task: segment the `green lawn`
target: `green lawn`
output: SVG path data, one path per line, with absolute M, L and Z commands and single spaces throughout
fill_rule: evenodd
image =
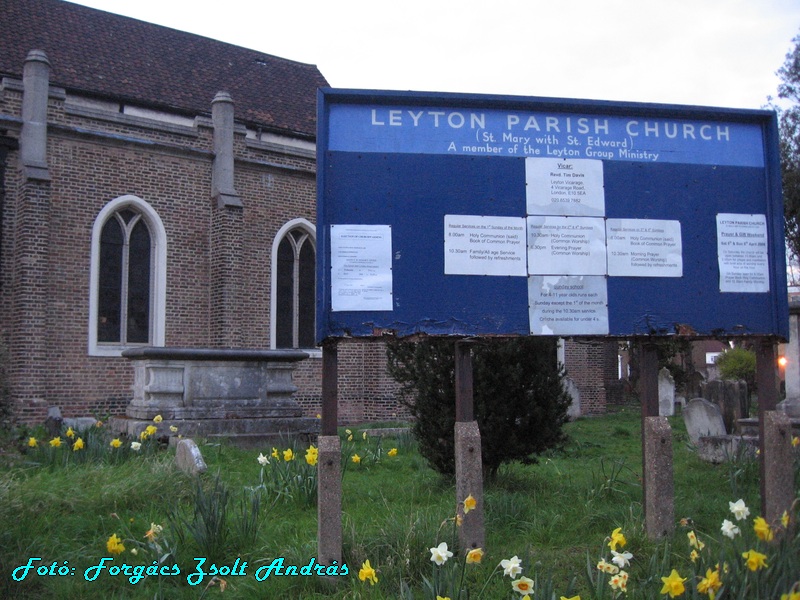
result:
M 429 549 L 444 541 L 453 549 L 457 538 L 452 519 L 456 510 L 454 483 L 430 470 L 409 437 L 362 440 L 360 428 L 353 427 L 353 442 L 342 429 L 345 467 L 343 482 L 343 557 L 350 574 L 325 580 L 315 576 L 270 576 L 257 582 L 255 574 L 283 556 L 285 565 L 305 566 L 316 554 L 316 505 L 288 497 L 291 487 L 277 497 L 269 472 L 284 463 L 281 456 L 264 467 L 266 492 L 256 493 L 263 467 L 257 461 L 258 452 L 217 445 L 200 445 L 210 470 L 200 479 L 202 494 L 198 500 L 197 482 L 175 469 L 171 450 L 132 454 L 114 464 L 100 458 L 76 464 L 73 453 L 67 465 L 38 466 L 29 462 L 46 454 L 40 447 L 10 465 L 0 477 L 0 598 L 378 598 L 425 597 L 425 581 L 455 573 L 460 578 L 461 561 L 452 559 L 442 567 L 434 567 Z M 598 418 L 579 419 L 566 427 L 571 440 L 563 450 L 540 457 L 538 465 L 504 465 L 495 481 L 485 482 L 486 549 L 481 563 L 466 567 L 463 579 L 473 598 L 514 598 L 509 578 L 493 571 L 502 559 L 519 556 L 526 576 L 537 579 L 537 598 L 566 595 L 571 582 L 580 598 L 611 597 L 613 590 L 603 581 L 599 593 L 587 585 L 587 554 L 594 578 L 598 559 L 609 555 L 608 536 L 620 526 L 628 542 L 624 549 L 632 554 L 627 598 L 658 597 L 661 580 L 674 566 L 686 578 L 714 560 L 710 555 L 695 564 L 690 560 L 685 527 L 677 526 L 674 539 L 653 543 L 643 533 L 639 410 L 627 409 Z M 741 462 L 714 466 L 699 461 L 689 446 L 680 416 L 672 419 L 676 519 L 686 518 L 711 553 L 720 544 L 720 523 L 733 518 L 727 503 L 742 498 L 755 517 L 760 506 L 757 462 Z M 207 557 L 221 565 L 224 582 L 207 575 L 194 587 L 187 580 L 196 570 L 196 557 Z M 180 570 L 180 574 L 137 578 L 135 567 L 144 570 L 155 561 L 160 570 Z M 359 582 L 358 571 L 367 559 L 376 570 L 378 584 Z M 11 575 L 31 558 L 41 558 L 20 582 Z M 115 533 L 126 549 L 119 555 L 109 553 L 106 542 Z M 305 478 L 303 451 L 295 448 L 297 473 Z M 787 577 L 800 578 L 794 558 Z M 195 519 L 194 506 L 205 502 L 206 510 Z M 70 448 L 47 449 L 56 459 Z M 740 522 L 743 532 L 752 537 L 750 522 Z M 261 501 L 255 513 L 250 503 L 256 494 Z M 359 465 L 349 459 L 354 452 L 363 458 Z M 108 557 L 103 570 L 92 568 Z M 238 572 L 227 573 L 239 558 Z M 387 456 L 390 448 L 398 448 L 397 456 Z M 787 593 L 786 574 L 779 582 Z M 686 598 L 697 593 L 687 587 Z M 268 457 L 273 448 L 261 450 Z

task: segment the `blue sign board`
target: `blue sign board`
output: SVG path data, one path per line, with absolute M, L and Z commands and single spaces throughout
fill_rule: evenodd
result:
M 789 336 L 783 225 L 775 114 L 765 111 L 474 95 L 385 92 L 324 89 L 319 94 L 317 338 L 416 334 L 465 336 L 504 335 L 612 336 L 689 334 L 703 336 L 756 335 Z

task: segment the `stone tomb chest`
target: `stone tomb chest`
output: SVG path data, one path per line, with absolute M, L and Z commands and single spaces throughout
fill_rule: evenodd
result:
M 305 359 L 308 355 L 302 351 L 149 347 L 127 350 L 123 355 L 134 362 L 135 373 L 133 398 L 126 411 L 126 418 L 115 419 L 115 427 L 135 437 L 159 415 L 163 418 L 158 431 L 167 436 L 171 426 L 177 427 L 175 435 L 230 438 L 234 443 L 251 446 L 264 443 L 275 444 L 299 438 L 302 442 L 315 438 L 319 429 L 318 419 L 303 417 L 301 406 L 292 398 L 297 388 L 293 383 L 293 372 L 298 361 Z

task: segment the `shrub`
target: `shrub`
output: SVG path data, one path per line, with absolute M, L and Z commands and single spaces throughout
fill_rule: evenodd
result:
M 753 389 L 755 380 L 756 364 L 755 352 L 741 347 L 735 347 L 725 351 L 718 356 L 716 360 L 716 364 L 719 369 L 720 375 L 723 379 L 734 380 L 744 380 L 748 385 L 748 389 Z
M 562 444 L 566 440 L 562 427 L 566 421 L 570 398 L 562 386 L 563 372 L 556 361 L 556 341 L 548 338 L 522 337 L 506 339 L 483 340 L 473 346 L 473 374 L 474 412 L 481 434 L 484 471 L 491 478 L 502 463 L 518 460 L 526 463 L 535 462 L 535 455 Z M 455 467 L 454 450 L 455 398 L 454 363 L 454 343 L 453 339 L 428 338 L 418 341 L 393 340 L 387 346 L 390 375 L 403 386 L 401 402 L 408 407 L 414 419 L 413 432 L 418 441 L 420 452 L 435 470 L 443 474 L 453 474 Z

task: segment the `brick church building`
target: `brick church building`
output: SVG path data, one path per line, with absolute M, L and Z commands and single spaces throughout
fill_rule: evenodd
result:
M 321 352 L 314 348 L 315 179 L 316 89 L 329 84 L 316 67 L 58 0 L 0 0 L 0 347 L 15 416 L 24 423 L 44 420 L 48 406 L 58 405 L 66 416 L 123 414 L 130 398 L 134 370 L 122 352 L 137 346 L 216 348 L 301 348 L 311 355 L 295 370 L 296 397 L 308 415 L 317 413 L 320 400 Z M 349 421 L 402 418 L 381 343 L 360 340 L 339 345 L 339 418 Z M 568 344 L 563 356 L 582 394 L 582 412 L 601 412 L 607 402 L 605 373 L 616 370 L 616 349 L 607 344 Z

